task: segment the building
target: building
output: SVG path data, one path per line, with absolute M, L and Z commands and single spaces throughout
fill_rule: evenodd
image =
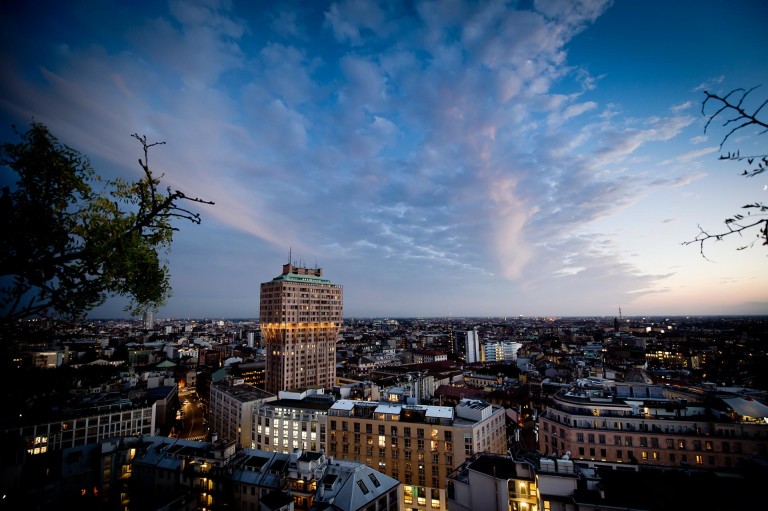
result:
M 277 400 L 267 402 L 258 407 L 253 416 L 251 447 L 260 450 L 290 453 L 297 449 L 305 451 L 319 451 L 325 448 L 328 411 L 334 401 L 334 397 L 328 394 L 303 392 L 297 393 L 281 391 Z
M 234 442 L 219 440 L 211 442 L 195 442 L 154 437 L 143 440 L 141 445 L 136 446 L 131 468 L 131 503 L 138 509 L 221 509 L 306 511 L 332 508 L 339 511 L 393 511 L 398 509 L 399 482 L 359 463 L 335 460 L 321 453 L 298 450 L 288 454 L 238 448 Z
M 284 265 L 282 274 L 268 282 L 261 283 L 260 314 L 260 327 L 266 347 L 266 391 L 276 394 L 281 390 L 305 389 L 311 387 L 330 389 L 335 385 L 336 369 L 336 344 L 342 321 L 343 307 L 343 288 L 323 277 L 322 268 L 297 267 L 289 263 Z
M 494 342 L 487 342 L 483 344 L 484 361 L 489 362 L 500 362 L 516 360 L 518 350 L 522 345 L 521 343 L 510 341 L 496 341 Z
M 148 330 L 152 330 L 154 327 L 154 312 L 152 311 L 145 311 L 143 315 L 143 318 L 144 328 Z
M 253 418 L 255 410 L 264 403 L 277 399 L 277 396 L 247 384 L 241 380 L 229 377 L 222 380 L 211 383 L 209 402 L 210 432 L 217 434 L 219 438 L 232 440 L 244 447 L 250 447 L 251 443 Z
M 736 395 L 652 384 L 615 382 L 593 377 L 580 380 L 556 393 L 551 403 L 539 419 L 539 449 L 542 454 L 568 453 L 573 460 L 638 464 L 662 467 L 689 467 L 716 469 L 730 469 L 754 458 L 768 460 L 768 407 L 755 400 Z
M 507 451 L 505 417 L 504 409 L 482 401 L 464 399 L 456 407 L 409 405 L 400 403 L 345 400 L 336 401 L 328 411 L 328 454 L 338 458 L 361 462 L 403 483 L 402 511 L 447 511 L 445 476 L 477 452 L 503 453 Z
M 519 457 L 481 453 L 466 462 L 449 475 L 448 486 L 449 511 L 493 510 L 522 511 L 593 511 L 612 509 L 632 509 L 638 511 L 645 509 L 627 505 L 627 500 L 623 501 L 624 506 L 620 507 L 614 502 L 606 502 L 600 495 L 600 480 L 594 468 L 578 466 L 566 457 L 560 459 L 543 457 L 534 452 L 527 452 Z
M 471 330 L 457 332 L 454 349 L 458 356 L 467 363 L 474 363 L 482 361 L 484 353 L 482 353 L 478 330 L 476 327 Z

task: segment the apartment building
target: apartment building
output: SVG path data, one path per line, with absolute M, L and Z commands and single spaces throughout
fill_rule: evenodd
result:
M 319 451 L 326 448 L 327 415 L 335 399 L 332 395 L 308 391 L 300 392 L 281 391 L 277 400 L 264 403 L 257 408 L 253 416 L 251 447 L 269 452 L 290 453 L 297 449 L 305 451 Z
M 403 483 L 401 511 L 429 510 L 447 511 L 445 478 L 453 469 L 478 452 L 503 453 L 507 451 L 504 409 L 482 401 L 464 399 L 455 407 L 412 405 L 400 403 L 347 400 L 336 401 L 328 411 L 328 446 L 326 452 L 334 457 L 361 462 Z
M 756 455 L 764 457 L 768 454 L 768 406 L 737 396 L 675 388 L 670 386 L 620 383 L 598 378 L 581 379 L 556 393 L 551 404 L 539 420 L 539 450 L 543 453 L 569 454 L 572 459 L 600 462 L 631 463 L 667 467 L 686 466 L 715 469 L 735 468 L 744 460 Z
M 276 395 L 271 394 L 260 389 L 244 383 L 242 379 L 229 378 L 211 383 L 209 401 L 209 430 L 220 438 L 232 440 L 244 447 L 251 447 L 253 417 L 256 409 L 264 403 L 277 399 Z
M 343 307 L 343 288 L 323 277 L 323 268 L 306 268 L 289 264 L 283 265 L 282 274 L 267 282 L 261 284 L 260 309 L 260 327 L 266 347 L 266 390 L 276 395 L 280 390 L 290 390 L 314 387 L 329 389 L 335 385 L 336 371 L 336 344 L 342 321 Z

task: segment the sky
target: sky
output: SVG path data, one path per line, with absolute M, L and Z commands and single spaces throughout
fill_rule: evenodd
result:
M 684 245 L 702 230 L 716 231 L 747 202 L 768 202 L 768 175 L 741 178 L 742 164 L 717 160 L 727 150 L 765 154 L 768 134 L 743 129 L 719 147 L 727 128 L 715 121 L 705 132 L 704 90 L 719 93 L 757 86 L 747 104 L 758 105 L 768 97 L 768 49 L 763 38 L 768 6 L 764 0 L 688 1 L 393 1 L 40 1 L 6 0 L 0 7 L 0 135 L 5 142 L 18 140 L 12 128 L 42 122 L 61 140 L 89 157 L 100 176 L 138 179 L 141 147 L 131 133 L 166 144 L 151 148 L 149 164 L 165 185 L 216 204 L 191 206 L 203 216 L 201 225 L 180 222 L 168 259 L 173 295 L 157 318 L 258 318 L 260 284 L 279 275 L 285 262 L 323 268 L 325 277 L 344 288 L 344 317 L 594 316 L 768 314 L 768 247 L 741 249 L 757 232 L 704 245 Z M 125 317 L 125 300 L 117 297 L 91 312 L 93 318 Z

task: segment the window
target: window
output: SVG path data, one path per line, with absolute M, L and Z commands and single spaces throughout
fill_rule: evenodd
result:
M 614 445 L 621 446 L 622 444 L 622 439 L 621 435 L 614 435 Z
M 582 433 L 577 433 L 576 436 L 576 441 L 580 443 L 583 443 L 584 441 L 584 434 Z
M 601 433 L 598 437 L 599 444 L 601 444 L 605 445 L 606 443 L 606 436 L 602 434 Z

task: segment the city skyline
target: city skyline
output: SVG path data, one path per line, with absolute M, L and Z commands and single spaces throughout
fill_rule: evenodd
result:
M 3 82 L 0 109 L 2 141 L 16 141 L 11 124 L 23 130 L 32 120 L 46 124 L 60 140 L 86 154 L 103 177 L 138 178 L 140 147 L 129 135 L 136 132 L 167 144 L 152 148 L 149 164 L 169 186 L 216 203 L 200 207 L 202 225 L 180 224 L 168 259 L 174 296 L 154 317 L 258 317 L 260 284 L 274 277 L 274 269 L 286 263 L 323 268 L 328 279 L 344 287 L 345 317 L 419 317 L 616 316 L 620 306 L 625 316 L 744 315 L 768 313 L 767 248 L 738 249 L 749 237 L 705 244 L 706 260 L 695 245 L 682 245 L 703 229 L 717 232 L 744 204 L 768 199 L 768 177 L 740 178 L 741 165 L 717 160 L 724 131 L 718 122 L 704 133 L 703 89 L 721 93 L 761 85 L 752 96 L 757 105 L 768 97 L 766 53 L 760 37 L 768 6 L 759 1 L 621 2 L 458 2 L 267 2 L 256 6 L 238 2 L 101 3 L 81 2 L 38 5 L 13 2 L 1 6 Z M 743 132 L 721 149 L 764 154 L 761 134 Z M 122 300 L 115 299 L 91 312 L 94 318 L 124 317 Z

